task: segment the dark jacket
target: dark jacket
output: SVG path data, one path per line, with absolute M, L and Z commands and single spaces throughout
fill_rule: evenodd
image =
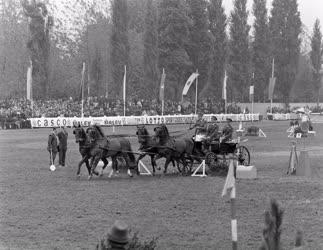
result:
M 64 131 L 60 131 L 58 134 L 59 142 L 59 148 L 62 149 L 67 149 L 67 144 L 68 134 L 65 130 L 65 133 Z
M 211 124 L 209 124 L 207 128 L 207 135 L 211 141 L 217 139 L 218 139 L 219 135 L 219 126 L 215 123 Z
M 48 145 L 47 149 L 50 153 L 52 151 L 53 153 L 57 153 L 58 151 L 58 145 L 57 136 L 56 138 L 55 134 L 51 133 L 48 138 Z
M 222 141 L 222 142 L 226 142 L 231 140 L 232 139 L 233 131 L 233 127 L 229 124 L 228 124 L 224 126 L 222 134 L 223 134 L 224 138 Z

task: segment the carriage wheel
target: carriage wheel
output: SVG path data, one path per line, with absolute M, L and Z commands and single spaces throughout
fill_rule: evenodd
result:
M 250 162 L 250 154 L 248 149 L 244 146 L 238 146 L 236 149 L 234 154 L 237 156 L 238 161 L 239 165 L 248 166 L 249 166 Z
M 218 164 L 218 159 L 215 153 L 213 152 L 208 152 L 206 155 L 205 160 L 206 166 L 207 164 L 209 168 L 213 170 L 215 170 L 217 168 Z

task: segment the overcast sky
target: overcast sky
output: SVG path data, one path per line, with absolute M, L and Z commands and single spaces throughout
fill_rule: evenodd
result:
M 310 32 L 312 32 L 313 26 L 316 18 L 320 19 L 321 27 L 322 29 L 323 25 L 323 0 L 298 0 L 300 15 L 301 13 L 301 18 L 302 22 L 306 25 Z M 233 4 L 234 0 L 223 0 L 223 4 L 227 15 L 229 15 L 231 11 L 233 8 Z M 253 0 L 247 0 L 247 7 L 249 12 L 249 16 L 251 15 L 252 7 Z M 272 0 L 267 0 L 267 6 L 269 10 L 271 9 L 271 6 Z M 250 23 L 251 25 L 252 20 L 251 18 Z

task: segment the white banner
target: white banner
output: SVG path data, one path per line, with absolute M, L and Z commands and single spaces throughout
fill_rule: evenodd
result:
M 186 95 L 189 89 L 193 82 L 198 76 L 200 74 L 196 73 L 192 73 L 190 77 L 188 79 L 183 89 L 182 95 L 184 95 L 182 96 Z
M 193 115 L 170 115 L 166 116 L 128 116 L 124 117 L 120 116 L 108 117 L 86 117 L 82 118 L 78 117 L 65 117 L 47 118 L 43 117 L 39 118 L 30 118 L 32 128 L 37 128 L 56 127 L 65 126 L 69 127 L 76 126 L 79 124 L 86 127 L 92 125 L 97 124 L 101 126 L 115 126 L 136 125 L 143 124 L 147 125 L 170 124 L 190 124 L 196 121 L 197 116 Z M 228 118 L 230 118 L 234 121 L 259 121 L 259 114 L 207 114 L 209 115 L 204 115 L 204 119 L 210 123 L 212 116 L 216 116 L 219 122 L 224 121 Z

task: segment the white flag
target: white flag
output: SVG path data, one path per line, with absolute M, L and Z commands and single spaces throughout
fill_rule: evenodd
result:
M 198 76 L 200 74 L 196 73 L 192 73 L 190 77 L 188 79 L 183 89 L 182 95 L 184 95 L 182 96 L 186 95 L 190 87 L 194 81 Z
M 222 95 L 222 99 L 227 100 L 227 73 L 225 70 L 225 74 L 223 84 Z
M 226 195 L 228 191 L 234 188 L 235 188 L 235 182 L 234 171 L 234 167 L 233 160 L 230 160 L 229 170 L 228 171 L 224 187 L 223 186 L 222 197 Z

